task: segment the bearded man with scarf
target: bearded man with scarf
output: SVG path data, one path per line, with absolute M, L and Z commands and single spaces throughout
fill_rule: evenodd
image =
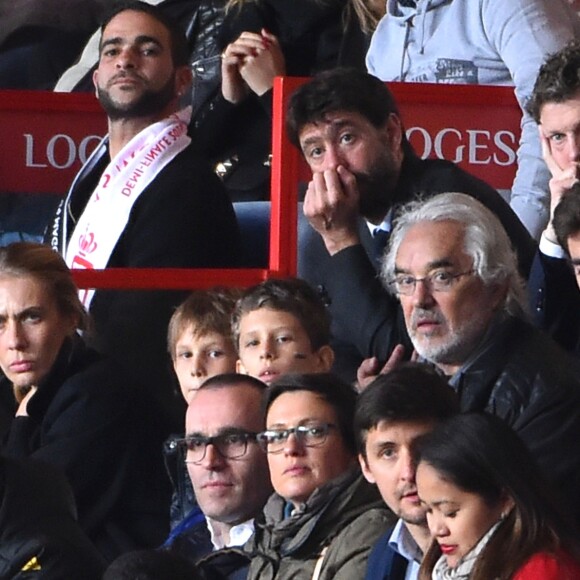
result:
M 130 2 L 116 7 L 102 26 L 99 63 L 93 77 L 98 98 L 108 116 L 108 134 L 80 170 L 47 232 L 47 241 L 63 255 L 70 268 L 96 268 L 149 267 L 190 268 L 228 267 L 236 265 L 239 245 L 239 233 L 233 209 L 219 180 L 195 151 L 194 144 L 187 133 L 190 109 L 179 110 L 179 99 L 188 92 L 191 79 L 184 33 L 155 7 L 141 2 Z M 181 291 L 143 291 L 91 290 L 83 292 L 81 298 L 95 321 L 93 346 L 120 362 L 139 383 L 149 388 L 159 404 L 160 412 L 167 412 L 177 429 L 182 423 L 184 409 L 181 399 L 173 389 L 165 345 L 167 323 L 173 310 L 186 296 Z

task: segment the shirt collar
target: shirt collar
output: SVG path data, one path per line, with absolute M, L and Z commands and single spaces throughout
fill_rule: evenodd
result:
M 212 525 L 210 518 L 206 518 L 206 523 L 210 534 L 211 540 L 214 550 L 219 550 L 228 547 L 236 547 L 244 545 L 247 542 L 254 532 L 254 518 L 251 519 L 231 527 L 229 537 L 229 542 L 225 543 L 222 536 Z
M 392 209 L 390 209 L 381 223 L 377 225 L 365 220 L 365 222 L 370 232 L 372 237 L 374 237 L 377 230 L 381 230 L 386 232 L 390 232 L 392 228 L 392 219 L 393 213 Z
M 415 562 L 420 563 L 423 557 L 422 552 L 416 543 L 402 519 L 399 519 L 392 532 L 388 542 L 389 546 L 403 557 L 410 562 L 416 561 Z

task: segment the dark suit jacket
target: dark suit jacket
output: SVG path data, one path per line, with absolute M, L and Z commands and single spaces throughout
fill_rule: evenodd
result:
M 365 580 L 404 580 L 408 564 L 408 561 L 391 547 L 388 542 L 394 528 L 390 528 L 383 536 L 381 536 L 372 549 L 369 556 Z
M 580 357 L 580 292 L 571 268 L 567 260 L 549 257 L 538 251 L 533 263 L 528 281 L 529 306 L 534 324 L 545 331 L 564 348 Z
M 410 344 L 398 300 L 387 292 L 378 278 L 375 265 L 372 260 L 372 239 L 367 227 L 361 217 L 359 228 L 362 244 L 345 249 L 331 257 L 326 250 L 320 236 L 311 227 L 305 228 L 299 242 L 299 275 L 321 290 L 328 300 L 333 322 L 332 330 L 337 353 L 335 370 L 348 380 L 354 379 L 357 367 L 363 359 L 374 355 L 384 362 L 396 344 L 401 343 L 407 346 L 410 355 Z M 462 192 L 476 198 L 497 215 L 504 226 L 518 254 L 521 273 L 527 278 L 536 250 L 536 244 L 509 205 L 495 190 L 482 181 L 467 173 L 451 162 L 440 160 L 421 160 L 410 150 L 405 156 L 399 181 L 392 195 L 395 217 L 402 204 L 420 197 L 427 198 L 445 192 Z

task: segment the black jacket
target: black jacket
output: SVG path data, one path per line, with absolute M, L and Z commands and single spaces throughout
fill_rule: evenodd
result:
M 299 254 L 298 273 L 314 286 L 319 288 L 328 301 L 332 320 L 332 332 L 339 366 L 334 370 L 350 381 L 355 378 L 356 370 L 363 358 L 375 356 L 384 362 L 398 343 L 405 344 L 409 355 L 412 350 L 398 300 L 387 291 L 378 278 L 373 258 L 373 239 L 362 217 L 358 226 L 362 244 L 350 247 L 332 256 L 328 254 L 320 236 L 309 225 L 299 240 Z M 431 159 L 421 160 L 409 149 L 405 154 L 398 183 L 391 196 L 394 218 L 403 204 L 420 197 L 427 198 L 446 192 L 462 192 L 479 200 L 500 219 L 518 254 L 520 270 L 526 278 L 536 251 L 536 244 L 505 200 L 490 186 L 448 161 Z
M 518 434 L 526 444 L 548 479 L 564 500 L 567 511 L 575 516 L 580 525 L 580 455 L 577 451 L 580 440 L 580 362 L 561 349 L 546 334 L 520 319 L 508 317 L 491 327 L 479 348 L 452 379 L 451 384 L 459 394 L 462 411 L 486 411 L 504 419 Z
M 104 562 L 78 525 L 76 518 L 76 509 L 70 488 L 59 470 L 47 464 L 25 460 L 17 460 L 1 457 L 0 465 L 0 579 L 22 580 L 33 577 L 42 580 L 61 580 L 66 579 L 99 580 L 104 568 Z M 27 564 L 36 572 L 27 571 Z
M 240 8 L 234 7 L 228 12 L 221 30 L 219 41 L 220 53 L 244 31 L 259 33 L 264 28 L 278 37 L 285 60 L 287 76 L 311 76 L 318 72 L 355 61 L 359 66 L 364 68 L 364 59 L 358 55 L 345 54 L 344 22 L 346 2 L 342 0 L 331 0 L 327 2 L 317 2 L 310 0 L 265 0 L 260 2 L 246 2 Z M 228 102 L 223 98 L 220 85 L 213 100 L 197 114 L 192 123 L 192 133 L 197 144 L 215 165 L 226 160 L 228 168 L 224 175 L 224 181 L 233 201 L 264 200 L 270 198 L 269 167 L 269 156 L 271 152 L 271 112 L 272 91 L 267 91 L 261 98 L 251 92 L 245 100 L 235 105 Z M 356 22 L 353 18 L 349 30 L 357 30 Z
M 565 349 L 580 357 L 580 291 L 577 285 L 569 260 L 550 257 L 538 251 L 533 263 L 528 281 L 529 305 L 534 324 L 545 331 Z
M 168 511 L 171 489 L 164 471 L 162 455 L 162 444 L 168 428 L 160 412 L 149 403 L 147 397 L 129 381 L 119 367 L 104 359 L 97 352 L 86 348 L 80 339 L 66 340 L 48 376 L 39 384 L 37 393 L 31 398 L 27 406 L 28 416 L 14 417 L 3 451 L 7 456 L 19 458 L 34 458 L 59 467 L 63 470 L 72 488 L 78 509 L 80 525 L 108 561 L 123 552 L 142 547 L 156 547 L 166 537 L 168 529 Z
M 239 258 L 240 236 L 233 208 L 222 185 L 204 160 L 198 156 L 191 144 L 169 163 L 144 190 L 132 207 L 128 222 L 117 243 L 107 264 L 107 268 L 213 268 L 236 267 Z M 174 433 L 183 429 L 184 403 L 175 386 L 166 344 L 167 325 L 176 306 L 186 298 L 188 291 L 97 290 L 89 308 L 95 325 L 95 332 L 89 344 L 119 362 L 139 385 L 143 385 L 165 411 L 174 417 Z M 47 233 L 47 241 L 57 250 L 62 251 L 64 241 L 63 225 L 66 219 L 68 239 L 71 234 L 109 160 L 107 143 L 103 143 L 92 162 L 84 165 L 76 179 L 66 200 L 62 203 Z

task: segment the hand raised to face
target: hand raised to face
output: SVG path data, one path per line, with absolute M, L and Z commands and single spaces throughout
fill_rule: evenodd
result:
M 303 208 L 304 213 L 312 227 L 322 236 L 328 251 L 332 255 L 348 247 L 359 243 L 357 227 L 357 221 L 359 213 L 359 193 L 355 176 L 343 166 L 339 165 L 336 169 L 327 169 L 322 172 L 315 172 L 306 192 Z
M 579 181 L 580 174 L 579 163 L 571 160 L 565 162 L 565 157 L 558 151 L 555 155 L 551 147 L 554 140 L 554 136 L 548 136 L 540 124 L 539 131 L 543 157 L 552 176 L 549 182 L 550 196 L 550 220 L 544 232 L 544 236 L 549 240 L 556 244 L 556 235 L 553 229 L 552 222 L 555 210 L 561 200 L 563 194 Z M 555 148 L 563 149 L 562 145 L 556 140 Z
M 264 29 L 260 33 L 244 32 L 234 42 L 229 44 L 222 55 L 222 92 L 225 99 L 233 103 L 240 103 L 251 91 L 260 96 L 272 88 L 275 76 L 285 75 L 285 60 L 277 38 Z

